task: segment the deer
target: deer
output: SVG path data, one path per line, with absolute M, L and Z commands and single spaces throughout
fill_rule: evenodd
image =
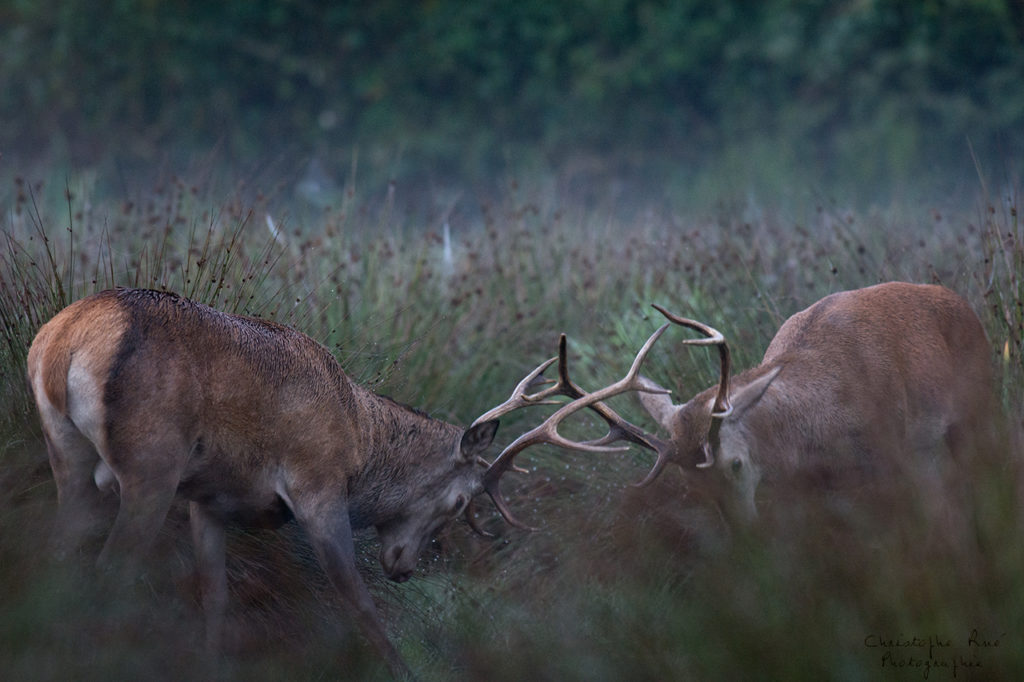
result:
M 617 441 L 628 441 L 656 453 L 656 462 L 638 486 L 649 486 L 671 462 L 681 468 L 693 486 L 712 499 L 722 516 L 732 527 L 749 527 L 758 517 L 756 494 L 762 478 L 830 467 L 880 471 L 887 467 L 915 467 L 943 450 L 955 456 L 983 443 L 992 426 L 994 390 L 990 348 L 980 320 L 963 298 L 943 286 L 893 282 L 831 294 L 786 320 L 771 341 L 760 364 L 732 378 L 730 349 L 724 335 L 706 324 L 674 314 L 656 303 L 653 307 L 668 320 L 643 345 L 624 378 L 590 394 L 571 381 L 565 369 L 563 335 L 559 381 L 544 392 L 529 394 L 531 376 L 517 387 L 510 399 L 483 415 L 479 424 L 557 393 L 569 397 L 544 425 L 545 440 L 566 448 L 595 452 L 622 451 Z M 682 345 L 717 348 L 720 366 L 719 382 L 682 404 L 674 404 L 670 392 L 639 372 L 650 350 L 671 324 L 699 332 L 700 337 L 682 340 Z M 610 426 L 601 439 L 578 442 L 560 437 L 557 424 L 586 407 L 597 412 Z M 669 437 L 656 436 L 623 419 L 605 404 L 610 397 L 635 391 L 643 407 Z M 494 461 L 494 466 L 511 467 L 511 458 L 530 443 L 526 435 Z
M 101 574 L 128 578 L 149 549 L 175 500 L 187 501 L 209 653 L 220 650 L 227 601 L 226 528 L 231 525 L 275 528 L 294 518 L 303 529 L 323 569 L 367 638 L 398 678 L 410 672 L 388 638 L 376 604 L 356 569 L 353 532 L 374 527 L 380 540 L 379 564 L 389 580 L 408 581 L 424 548 L 439 529 L 462 514 L 477 533 L 488 534 L 476 523 L 475 498 L 485 491 L 495 496 L 499 512 L 514 526 L 523 528 L 500 495 L 499 480 L 512 467 L 510 455 L 489 466 L 482 454 L 494 440 L 499 420 L 488 417 L 463 430 L 353 383 L 328 349 L 299 331 L 272 321 L 220 311 L 169 292 L 119 287 L 91 295 L 67 306 L 41 327 L 28 351 L 27 371 L 57 489 L 58 506 L 53 544 L 57 556 L 76 556 L 91 533 L 102 532 L 102 493 L 117 494 L 119 508 L 96 562 Z

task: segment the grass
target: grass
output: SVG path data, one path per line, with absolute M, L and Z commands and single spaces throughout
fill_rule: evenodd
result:
M 520 376 L 555 351 L 559 331 L 569 334 L 571 370 L 576 381 L 589 388 L 618 378 L 656 323 L 652 301 L 723 330 L 740 368 L 755 365 L 781 321 L 829 292 L 892 279 L 942 282 L 969 298 L 987 329 L 1008 415 L 1006 447 L 980 454 L 965 473 L 965 493 L 949 505 L 955 524 L 935 521 L 901 480 L 852 514 L 812 495 L 793 495 L 769 514 L 761 533 L 732 535 L 671 470 L 644 491 L 629 487 L 652 462 L 644 452 L 599 456 L 539 448 L 520 457 L 532 475 L 508 477 L 506 495 L 520 517 L 543 528 L 529 535 L 486 520 L 500 539 L 481 541 L 460 522 L 441 533 L 412 582 L 394 586 L 381 579 L 373 536 L 359 537 L 360 564 L 404 656 L 424 679 L 552 680 L 709 679 L 946 679 L 955 663 L 960 679 L 1015 679 L 1024 673 L 1022 475 L 1015 433 L 1021 425 L 1024 243 L 1014 196 L 980 196 L 978 205 L 950 210 L 916 206 L 854 211 L 823 200 L 786 212 L 742 202 L 702 215 L 581 205 L 540 187 L 509 186 L 502 200 L 450 213 L 449 240 L 443 226 L 347 188 L 336 207 L 306 213 L 242 187 L 216 198 L 179 179 L 140 197 L 104 198 L 65 183 L 64 192 L 25 180 L 0 191 L 5 240 L 0 255 L 0 399 L 0 660 L 13 679 L 220 677 L 226 679 L 371 679 L 385 676 L 316 565 L 300 531 L 234 532 L 230 539 L 231 606 L 227 654 L 219 670 L 204 670 L 193 654 L 202 637 L 182 510 L 169 520 L 147 579 L 115 596 L 94 594 L 72 568 L 53 567 L 41 552 L 56 496 L 23 378 L 25 350 L 39 325 L 71 300 L 114 284 L 173 289 L 223 309 L 265 316 L 296 326 L 332 349 L 353 380 L 461 425 L 505 398 Z M 715 381 L 716 359 L 706 351 L 680 351 L 663 340 L 645 370 L 684 398 Z M 505 443 L 535 421 L 536 412 L 505 418 L 499 436 Z M 614 403 L 629 419 L 654 429 L 628 397 Z

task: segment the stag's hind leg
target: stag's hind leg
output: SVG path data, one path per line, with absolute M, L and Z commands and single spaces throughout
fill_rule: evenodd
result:
M 117 433 L 112 433 L 103 459 L 115 476 L 120 494 L 120 503 L 116 519 L 97 562 L 100 567 L 107 570 L 118 568 L 134 570 L 153 545 L 163 525 L 174 499 L 181 476 L 188 459 L 190 446 L 181 433 L 174 429 L 168 429 L 161 433 L 154 433 L 145 425 L 135 429 L 119 428 Z M 130 438 L 119 434 L 132 434 Z
M 93 482 L 93 473 L 100 460 L 94 437 L 87 429 L 96 422 L 101 409 L 99 401 L 75 398 L 69 401 L 76 414 L 65 413 L 64 409 L 53 404 L 42 383 L 38 379 L 32 388 L 39 413 L 50 465 L 57 488 L 58 508 L 55 526 L 49 542 L 57 558 L 65 558 L 76 553 L 93 532 L 97 530 L 103 518 L 100 496 Z
M 58 558 L 77 552 L 81 546 L 108 518 L 94 481 L 94 474 L 102 466 L 101 453 L 105 447 L 105 428 L 106 412 L 103 399 L 103 383 L 92 370 L 88 355 L 86 351 L 73 357 L 66 376 L 65 403 L 53 402 L 52 394 L 39 371 L 30 371 L 33 393 L 39 412 L 50 463 L 58 492 L 58 509 L 56 525 L 51 541 Z
M 101 459 L 92 443 L 72 425 L 69 420 L 64 419 L 59 422 L 44 424 L 44 434 L 50 464 L 57 488 L 58 508 L 54 531 L 50 539 L 51 548 L 59 558 L 65 558 L 77 553 L 83 544 L 100 531 L 105 516 L 100 492 L 94 484 L 94 472 Z

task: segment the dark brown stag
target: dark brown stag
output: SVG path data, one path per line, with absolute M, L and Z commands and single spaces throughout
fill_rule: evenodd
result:
M 151 544 L 176 497 L 188 500 L 210 650 L 219 648 L 227 593 L 225 570 L 225 526 L 231 524 L 277 526 L 294 517 L 304 529 L 330 580 L 351 607 L 367 638 L 385 656 L 395 673 L 405 670 L 355 566 L 353 530 L 373 526 L 381 539 L 380 563 L 385 573 L 396 582 L 409 578 L 425 545 L 441 526 L 465 512 L 473 524 L 472 499 L 486 489 L 495 493 L 500 511 L 519 527 L 497 492 L 498 481 L 514 454 L 482 470 L 479 457 L 492 441 L 498 422 L 490 417 L 462 430 L 353 384 L 326 349 L 302 333 L 268 321 L 224 313 L 169 293 L 119 288 L 97 294 L 70 305 L 41 328 L 28 354 L 28 377 L 38 409 L 58 492 L 58 520 L 54 543 L 62 554 L 74 552 L 101 520 L 99 490 L 117 492 L 120 507 L 97 563 L 129 571 Z

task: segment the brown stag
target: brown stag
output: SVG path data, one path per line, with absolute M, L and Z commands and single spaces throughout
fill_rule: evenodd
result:
M 756 517 L 755 493 L 764 474 L 792 473 L 820 468 L 912 466 L 945 449 L 955 454 L 973 446 L 991 430 L 994 393 L 990 349 L 980 321 L 964 299 L 944 287 L 894 282 L 830 295 L 787 319 L 771 342 L 760 365 L 730 378 L 730 351 L 722 334 L 710 327 L 655 306 L 670 322 L 698 331 L 704 336 L 681 343 L 717 347 L 721 365 L 720 382 L 681 405 L 673 404 L 668 392 L 640 374 L 640 367 L 653 344 L 669 325 L 661 326 L 642 347 L 625 378 L 593 393 L 585 393 L 562 372 L 558 385 L 546 390 L 572 397 L 536 432 L 545 431 L 545 440 L 577 450 L 608 450 L 613 442 L 626 439 L 657 452 L 656 464 L 640 485 L 650 484 L 671 461 L 690 474 L 695 487 L 713 498 L 728 521 L 743 523 Z M 557 435 L 557 423 L 586 407 L 597 411 L 611 427 L 600 441 L 572 442 Z M 602 401 L 628 391 L 638 391 L 643 406 L 670 436 L 666 439 L 648 433 L 619 417 Z M 526 395 L 522 384 L 510 400 L 484 415 L 478 423 L 536 401 L 540 394 Z M 528 433 L 494 462 L 495 470 L 530 443 Z
M 356 569 L 352 530 L 374 526 L 381 542 L 380 562 L 387 577 L 401 582 L 410 576 L 424 547 L 440 527 L 464 512 L 475 529 L 472 500 L 485 489 L 494 490 L 510 459 L 483 471 L 479 464 L 497 429 L 496 419 L 483 420 L 464 430 L 370 392 L 350 381 L 329 351 L 302 333 L 266 320 L 224 313 L 170 293 L 118 288 L 96 294 L 68 306 L 40 329 L 28 353 L 28 375 L 41 420 L 59 500 L 55 545 L 60 553 L 74 552 L 99 521 L 99 488 L 119 494 L 118 514 L 97 561 L 102 568 L 129 570 L 152 542 L 176 497 L 188 500 L 210 650 L 219 648 L 227 593 L 225 569 L 225 525 L 230 524 L 277 526 L 294 517 L 305 531 L 330 581 L 354 610 L 366 636 L 397 674 L 406 669 L 386 633 L 370 594 Z M 509 522 L 521 527 L 498 497 L 499 508 Z

